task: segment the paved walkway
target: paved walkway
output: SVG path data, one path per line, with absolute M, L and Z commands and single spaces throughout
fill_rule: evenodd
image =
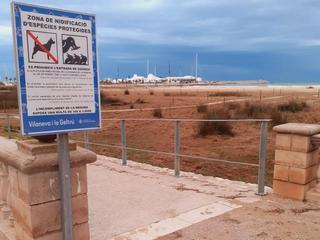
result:
M 205 176 L 182 172 L 182 176 L 178 178 L 173 176 L 174 171 L 128 161 L 128 166 L 122 166 L 120 160 L 99 156 L 98 161 L 88 166 L 89 202 L 89 218 L 92 240 L 100 240 L 111 239 L 115 240 L 136 239 L 154 239 L 177 231 L 236 209 L 241 208 L 242 204 L 258 202 L 261 198 L 255 195 L 257 189 L 256 185 Z

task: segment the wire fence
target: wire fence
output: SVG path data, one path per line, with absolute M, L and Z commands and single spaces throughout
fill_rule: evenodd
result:
M 123 165 L 127 165 L 127 150 L 156 154 L 160 154 L 173 157 L 174 159 L 174 173 L 176 177 L 180 176 L 180 172 L 181 158 L 185 158 L 196 159 L 215 162 L 235 165 L 255 167 L 258 168 L 258 188 L 257 195 L 265 195 L 266 158 L 267 133 L 268 123 L 272 120 L 268 119 L 195 119 L 172 119 L 146 118 L 142 119 L 136 118 L 129 118 L 123 119 L 114 118 L 110 119 L 102 119 L 103 122 L 119 122 L 120 126 L 121 145 L 95 142 L 90 141 L 88 131 L 83 131 L 83 140 L 73 139 L 73 141 L 83 144 L 84 147 L 88 149 L 92 146 L 106 147 L 115 148 L 121 150 L 121 159 Z M 197 156 L 188 154 L 181 154 L 180 151 L 181 145 L 180 141 L 181 129 L 181 122 L 222 122 L 235 123 L 239 122 L 244 123 L 260 123 L 259 146 L 259 160 L 258 164 L 247 162 L 242 162 L 201 156 Z M 170 152 L 153 150 L 142 148 L 127 146 L 126 122 L 156 122 L 172 122 L 175 124 L 174 131 L 174 151 Z M 14 119 L 19 119 L 18 115 L 10 114 L 0 115 L 0 119 L 5 119 L 4 125 L 0 127 L 7 133 L 7 137 L 11 138 L 13 133 L 21 132 L 20 130 L 12 127 L 10 122 Z

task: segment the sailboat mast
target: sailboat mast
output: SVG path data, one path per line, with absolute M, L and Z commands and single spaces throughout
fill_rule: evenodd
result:
M 195 77 L 197 81 L 198 75 L 198 53 L 196 53 L 196 62 L 195 66 L 196 64 L 195 69 L 196 67 L 195 72 Z

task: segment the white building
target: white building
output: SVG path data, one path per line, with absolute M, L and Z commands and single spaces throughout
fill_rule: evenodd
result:
M 131 84 L 180 84 L 184 84 L 201 83 L 202 79 L 199 77 L 197 78 L 193 76 L 175 76 L 162 78 L 157 76 L 153 74 L 148 74 L 148 76 L 146 77 L 135 74 L 130 78 L 122 79 L 112 79 L 102 80 L 102 84 L 103 83 L 109 84 L 107 83 L 116 84 L 124 83 Z

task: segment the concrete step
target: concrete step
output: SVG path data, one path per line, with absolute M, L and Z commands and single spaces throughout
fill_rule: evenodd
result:
M 306 193 L 306 200 L 309 201 L 315 201 L 320 203 L 320 192 L 319 183 L 318 186 L 311 189 Z

